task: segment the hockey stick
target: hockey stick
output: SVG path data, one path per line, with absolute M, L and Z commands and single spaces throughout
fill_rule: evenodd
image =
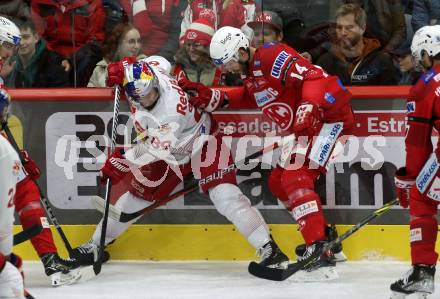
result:
M 340 236 L 334 240 L 326 243 L 320 250 L 317 250 L 310 256 L 301 261 L 289 264 L 287 269 L 278 269 L 261 266 L 257 262 L 252 262 L 249 264 L 248 271 L 253 275 L 260 278 L 277 281 L 282 281 L 315 262 L 316 262 L 323 253 L 331 249 L 349 237 L 377 217 L 380 216 L 391 209 L 395 205 L 398 203 L 398 199 L 394 199 L 370 214 L 357 224 Z
M 114 206 L 111 206 L 111 218 L 120 222 L 128 222 L 138 217 L 147 213 L 160 206 L 165 204 L 170 201 L 183 195 L 185 195 L 199 189 L 199 183 L 195 183 L 184 189 L 174 193 L 167 197 L 157 200 L 149 206 L 135 212 L 131 213 L 126 213 L 120 210 Z M 234 162 L 225 168 L 217 171 L 220 173 L 226 169 L 230 170 L 231 169 L 238 168 L 246 164 L 251 160 L 257 158 L 262 155 L 275 149 L 280 145 L 276 142 L 271 145 L 261 149 L 238 162 Z M 91 199 L 95 202 L 95 207 L 102 212 L 103 204 L 105 200 L 98 196 L 95 196 Z
M 102 261 L 104 252 L 105 240 L 108 219 L 109 213 L 110 200 L 112 181 L 111 183 L 111 178 L 107 178 L 105 202 L 105 206 L 101 230 L 100 242 L 98 250 L 97 260 L 94 262 L 93 267 L 94 272 L 97 276 L 100 272 L 102 267 Z M 118 121 L 119 112 L 120 96 L 120 85 L 115 85 L 114 105 L 113 114 L 112 130 L 110 148 L 110 154 L 114 151 L 116 144 L 116 140 Z
M 34 180 L 40 194 L 40 200 L 42 203 L 47 215 L 59 234 L 67 250 L 70 257 L 72 256 L 73 251 L 71 246 L 55 215 L 51 205 L 45 194 L 41 188 L 36 180 Z M 24 165 L 24 159 L 16 142 L 6 122 L 2 122 L 2 127 L 7 136 L 9 141 L 18 154 L 21 161 Z
M 36 236 L 41 233 L 43 229 L 42 225 L 36 224 L 35 224 L 30 227 L 18 233 L 13 236 L 13 245 L 15 246 L 20 244 Z

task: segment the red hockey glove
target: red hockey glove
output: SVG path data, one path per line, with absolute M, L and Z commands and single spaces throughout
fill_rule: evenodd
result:
M 101 183 L 105 184 L 108 178 L 110 178 L 113 184 L 119 183 L 124 177 L 126 175 L 130 172 L 129 161 L 125 159 L 123 155 L 124 151 L 120 149 L 116 149 L 115 152 L 108 157 L 101 171 Z
M 317 105 L 310 103 L 305 103 L 300 105 L 297 109 L 294 123 L 293 127 L 293 131 L 297 137 L 304 136 L 311 138 L 316 134 L 317 126 L 321 122 L 322 118 L 321 113 Z
M 395 174 L 395 186 L 396 196 L 398 197 L 400 205 L 404 208 L 407 208 L 409 204 L 410 191 L 412 187 L 415 183 L 415 178 L 413 178 L 409 177 L 406 173 L 406 169 L 407 168 L 403 167 L 397 170 Z
M 209 112 L 215 111 L 219 107 L 220 107 L 224 100 L 224 93 L 217 89 L 213 89 L 208 87 L 201 83 L 197 82 L 193 82 L 187 79 L 188 78 L 183 78 L 178 82 L 182 89 L 190 95 L 189 102 L 194 106 L 200 108 Z
M 40 177 L 41 173 L 39 168 L 33 159 L 31 159 L 27 151 L 25 150 L 21 150 L 20 152 L 21 156 L 23 159 L 22 163 L 25 170 L 29 176 L 32 180 L 36 180 Z
M 108 75 L 107 84 L 108 87 L 112 87 L 116 85 L 121 85 L 123 84 L 124 76 L 124 70 L 127 65 L 136 62 L 136 57 L 132 56 L 128 56 L 119 61 L 113 62 L 108 65 L 107 70 Z

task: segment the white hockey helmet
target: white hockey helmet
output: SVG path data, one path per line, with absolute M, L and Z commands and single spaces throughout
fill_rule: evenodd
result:
M 11 21 L 9 19 L 0 16 L 0 44 L 7 42 L 15 46 L 19 45 L 21 40 L 21 36 L 19 28 Z
M 171 69 L 172 67 L 170 62 L 165 58 L 161 56 L 155 55 L 153 55 L 143 59 L 141 59 L 147 62 L 150 66 L 155 67 L 161 70 L 167 74 L 169 75 L 171 73 Z
M 210 45 L 210 55 L 216 65 L 222 65 L 227 63 L 233 59 L 238 60 L 238 50 L 241 48 L 249 49 L 249 40 L 245 35 L 240 29 L 228 26 L 226 26 L 217 30 L 213 36 Z
M 154 71 L 149 65 L 146 61 L 141 60 L 132 64 L 127 65 L 125 69 L 123 85 L 125 91 L 128 97 L 134 102 L 139 103 L 140 99 L 144 97 L 154 89 L 159 87 L 159 84 L 157 76 Z
M 422 59 L 422 52 L 423 50 L 427 52 L 430 57 L 434 56 L 440 53 L 440 25 L 435 25 L 431 26 L 425 26 L 416 31 L 413 37 L 411 45 L 411 51 L 416 63 L 420 63 Z

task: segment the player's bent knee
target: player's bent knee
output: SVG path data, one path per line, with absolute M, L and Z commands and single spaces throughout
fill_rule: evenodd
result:
M 292 210 L 296 206 L 304 201 L 305 198 L 315 197 L 317 196 L 314 190 L 314 178 L 312 174 L 306 169 L 293 170 L 295 171 L 288 170 L 284 171 L 281 177 L 281 188 L 283 188 L 287 194 L 287 198 L 284 199 L 280 198 L 288 210 Z
M 231 215 L 242 209 L 248 209 L 251 205 L 249 199 L 245 196 L 237 186 L 232 184 L 220 184 L 210 189 L 209 192 L 210 198 L 219 213 L 231 220 Z

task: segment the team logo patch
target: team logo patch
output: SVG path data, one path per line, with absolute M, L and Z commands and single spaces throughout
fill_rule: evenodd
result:
M 271 76 L 276 78 L 280 78 L 282 68 L 289 57 L 291 57 L 291 55 L 284 51 L 281 51 L 276 58 L 271 70 Z
M 420 228 L 410 229 L 410 242 L 422 241 L 422 229 Z
M 301 218 L 309 214 L 314 213 L 319 211 L 317 202 L 315 201 L 310 201 L 296 207 L 292 210 L 292 213 L 296 221 Z
M 253 75 L 257 77 L 263 76 L 263 74 L 261 70 L 255 70 L 254 72 L 253 70 Z
M 433 81 L 439 82 L 440 80 L 440 73 L 436 75 L 435 75 L 433 79 L 435 80 Z
M 14 176 L 18 176 L 20 172 L 21 166 L 21 165 L 19 161 L 14 161 L 14 164 L 12 168 L 12 172 Z
M 277 91 L 271 88 L 268 88 L 254 94 L 255 100 L 258 107 L 261 107 L 274 100 L 275 100 L 278 93 Z
M 428 84 L 430 80 L 434 78 L 434 77 L 437 73 L 433 70 L 431 70 L 429 71 L 424 74 L 423 74 L 421 78 L 424 83 L 427 84 Z
M 292 109 L 288 104 L 275 102 L 268 105 L 262 108 L 263 113 L 266 115 L 271 119 L 276 122 L 279 127 L 283 130 L 287 130 L 291 125 L 293 121 L 294 117 L 293 111 Z
M 416 108 L 416 104 L 415 101 L 409 101 L 411 102 L 407 102 L 406 109 L 407 107 L 407 113 L 411 113 L 415 112 Z
M 416 179 L 416 185 L 418 190 L 422 193 L 424 193 L 427 188 L 436 175 L 437 172 L 439 168 L 439 165 L 435 154 L 432 154 L 431 156 L 425 164 Z
M 333 104 L 336 100 L 334 96 L 330 93 L 326 92 L 324 96 L 325 101 L 331 104 Z

